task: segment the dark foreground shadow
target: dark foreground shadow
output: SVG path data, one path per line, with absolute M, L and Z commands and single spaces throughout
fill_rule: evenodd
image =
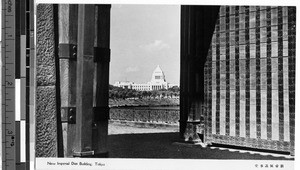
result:
M 281 157 L 276 157 L 269 155 L 265 155 L 245 153 L 241 153 L 238 151 L 233 152 L 228 150 L 212 149 L 210 147 L 204 148 L 198 145 L 184 144 L 180 144 L 179 135 L 178 131 L 175 133 L 156 133 L 134 134 L 125 134 L 109 135 L 108 140 L 108 146 L 110 151 L 109 156 L 111 158 L 161 158 L 196 159 L 239 159 L 262 160 L 294 160 Z

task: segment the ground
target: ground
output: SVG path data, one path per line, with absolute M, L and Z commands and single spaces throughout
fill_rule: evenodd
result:
M 293 160 L 293 157 L 286 155 L 254 151 L 233 149 L 214 147 L 208 147 L 204 148 L 199 145 L 194 145 L 185 143 L 179 139 L 179 133 L 177 128 L 161 128 L 163 127 L 155 128 L 150 127 L 146 128 L 129 126 L 117 124 L 109 124 L 109 135 L 108 139 L 109 149 L 109 158 L 153 158 L 198 159 L 239 159 L 262 160 Z
M 294 160 L 292 156 L 269 153 L 258 152 L 243 150 L 213 147 L 208 147 L 204 148 L 199 145 L 194 145 L 185 143 L 179 140 L 178 128 L 174 127 L 163 127 L 159 126 L 159 128 L 149 127 L 140 127 L 124 125 L 114 123 L 110 123 L 109 125 L 108 148 L 109 146 L 109 158 L 153 158 L 166 159 L 170 158 L 175 159 L 238 159 L 261 160 Z M 0 156 L 1 159 L 1 153 Z M 1 167 L 1 161 L 0 164 Z

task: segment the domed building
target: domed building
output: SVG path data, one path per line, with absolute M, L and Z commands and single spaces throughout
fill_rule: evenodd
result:
M 162 70 L 159 65 L 155 68 L 155 69 L 152 74 L 152 76 L 151 81 L 147 84 L 150 84 L 151 88 L 151 90 L 152 90 L 168 89 L 169 88 L 168 84 L 165 79 L 165 76 Z
M 164 73 L 160 67 L 159 65 L 158 65 L 153 72 L 152 75 L 151 81 L 147 83 L 143 84 L 137 84 L 133 82 L 128 81 L 122 82 L 119 81 L 114 84 L 114 86 L 119 87 L 130 89 L 132 89 L 142 91 L 150 91 L 155 90 L 166 89 L 170 88 L 174 86 L 179 86 L 176 84 L 171 84 L 166 81 Z

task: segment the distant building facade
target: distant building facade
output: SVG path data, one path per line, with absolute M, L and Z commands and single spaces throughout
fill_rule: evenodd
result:
M 180 86 L 177 84 L 171 84 L 166 81 L 164 73 L 160 67 L 159 65 L 158 65 L 153 72 L 152 75 L 151 81 L 147 83 L 142 84 L 138 84 L 130 81 L 123 81 L 125 82 L 117 81 L 114 85 L 114 86 L 119 87 L 121 87 L 125 89 L 132 89 L 140 91 L 150 91 L 155 90 L 168 89 L 174 86 Z

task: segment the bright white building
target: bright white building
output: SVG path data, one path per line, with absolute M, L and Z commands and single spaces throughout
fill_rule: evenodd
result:
M 164 73 L 160 67 L 159 65 L 158 65 L 153 72 L 152 75 L 151 81 L 147 83 L 143 84 L 137 84 L 133 82 L 128 81 L 122 82 L 119 81 L 114 84 L 114 86 L 119 87 L 131 89 L 142 91 L 150 91 L 155 90 L 166 89 L 170 88 L 174 86 L 179 86 L 176 84 L 171 84 L 166 81 Z

